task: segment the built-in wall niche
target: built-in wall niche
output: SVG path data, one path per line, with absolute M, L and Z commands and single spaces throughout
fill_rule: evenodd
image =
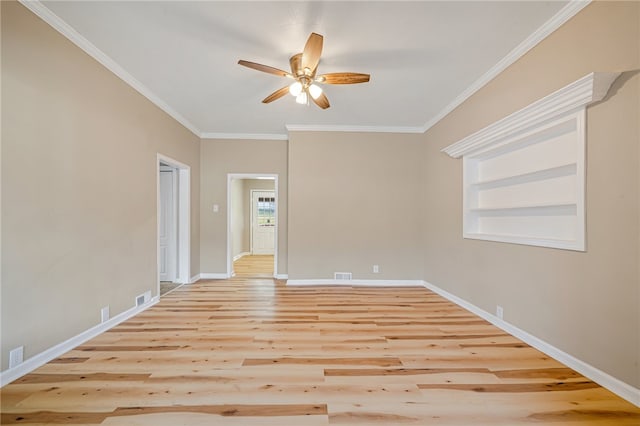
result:
M 592 73 L 546 97 L 444 149 L 451 157 L 463 159 L 463 237 L 468 238 L 585 251 L 585 170 L 586 106 L 603 99 L 618 73 Z

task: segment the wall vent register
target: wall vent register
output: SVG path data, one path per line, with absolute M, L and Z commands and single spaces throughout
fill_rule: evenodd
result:
M 350 272 L 335 272 L 334 275 L 334 279 L 337 280 L 352 280 L 352 273 Z
M 582 251 L 586 250 L 585 237 L 585 164 L 586 106 L 603 98 L 619 73 L 592 73 L 444 149 L 452 158 L 463 158 L 463 238 L 478 239 Z

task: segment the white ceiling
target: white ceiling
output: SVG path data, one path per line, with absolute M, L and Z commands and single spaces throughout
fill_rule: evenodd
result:
M 405 131 L 422 131 L 574 13 L 566 1 L 537 1 L 409 1 L 324 1 L 320 2 L 242 1 L 140 1 L 45 1 L 29 6 L 82 47 L 197 134 L 206 137 L 285 137 L 288 125 L 307 125 L 316 128 L 354 128 Z M 318 73 L 347 71 L 371 73 L 371 82 L 363 84 L 323 86 L 332 106 L 328 110 L 298 105 L 290 95 L 269 104 L 261 104 L 262 98 L 291 81 L 236 65 L 239 58 L 288 70 L 288 57 L 301 51 L 311 31 L 324 35 L 324 49 Z

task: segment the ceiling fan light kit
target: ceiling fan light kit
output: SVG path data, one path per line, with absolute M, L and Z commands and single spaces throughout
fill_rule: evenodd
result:
M 310 99 L 323 110 L 330 107 L 329 101 L 322 88 L 317 84 L 352 84 L 368 82 L 370 78 L 369 74 L 354 73 L 346 72 L 317 75 L 317 69 L 322 51 L 323 41 L 323 36 L 312 32 L 305 45 L 303 52 L 293 55 L 290 60 L 291 73 L 272 67 L 244 60 L 240 60 L 238 64 L 263 72 L 296 80 L 291 84 L 279 89 L 263 99 L 262 103 L 270 103 L 282 97 L 288 92 L 295 98 L 296 103 L 309 105 Z
M 323 91 L 321 87 L 315 84 L 311 84 L 308 89 L 309 93 L 313 99 L 317 99 L 322 93 Z

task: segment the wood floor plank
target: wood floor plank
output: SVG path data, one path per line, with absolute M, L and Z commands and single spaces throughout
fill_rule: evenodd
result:
M 77 374 L 65 374 L 61 373 L 57 374 L 44 374 L 32 373 L 19 379 L 14 382 L 16 384 L 32 384 L 55 383 L 64 383 L 76 381 L 81 381 L 85 382 L 96 381 L 103 382 L 116 381 L 120 382 L 127 381 L 143 381 L 149 378 L 151 374 L 121 374 L 99 373 Z
M 483 373 L 490 374 L 490 370 L 482 368 L 456 368 L 434 369 L 408 369 L 404 368 L 384 369 L 365 369 L 367 368 L 349 369 L 342 368 L 338 369 L 325 369 L 325 376 L 408 376 L 430 374 L 468 373 Z
M 596 383 L 589 381 L 581 381 L 579 382 L 563 382 L 541 383 L 525 383 L 493 384 L 484 384 L 480 385 L 474 384 L 454 384 L 450 383 L 444 384 L 418 384 L 418 388 L 423 389 L 435 389 L 454 390 L 478 392 L 515 393 L 523 392 L 527 393 L 538 392 L 550 392 L 559 391 L 564 392 L 578 390 L 591 389 L 599 387 Z
M 154 414 L 141 414 L 130 416 L 108 417 L 100 426 L 134 426 L 143 425 L 166 426 L 213 426 L 298 426 L 302 425 L 309 426 L 328 426 L 328 415 L 288 416 L 254 416 L 250 417 L 228 416 L 225 417 L 200 413 L 156 413 Z
M 262 365 L 272 365 L 276 363 L 283 364 L 324 365 L 376 365 L 382 367 L 398 366 L 402 365 L 398 358 L 392 357 L 370 358 L 371 357 L 355 358 L 292 358 L 251 358 L 245 359 L 243 366 Z
M 164 296 L 158 304 L 1 389 L 2 424 L 61 424 L 117 426 L 212 425 L 248 426 L 411 425 L 527 425 L 533 423 L 560 425 L 640 425 L 640 409 L 499 329 L 424 288 L 286 287 L 283 282 L 271 279 L 238 277 L 227 280 L 205 280 L 181 287 Z
M 86 361 L 91 358 L 87 357 L 60 357 L 62 358 L 57 358 L 49 362 L 52 364 L 64 364 L 81 363 Z
M 38 423 L 53 424 L 102 423 L 107 417 L 134 416 L 162 413 L 194 413 L 213 414 L 225 417 L 256 417 L 324 415 L 327 411 L 326 405 L 319 404 L 313 405 L 255 405 L 240 404 L 236 405 L 174 406 L 134 407 L 122 407 L 110 412 L 96 412 L 92 413 L 82 412 L 65 412 L 43 411 L 33 412 L 17 415 L 2 413 L 2 424 L 23 424 Z

